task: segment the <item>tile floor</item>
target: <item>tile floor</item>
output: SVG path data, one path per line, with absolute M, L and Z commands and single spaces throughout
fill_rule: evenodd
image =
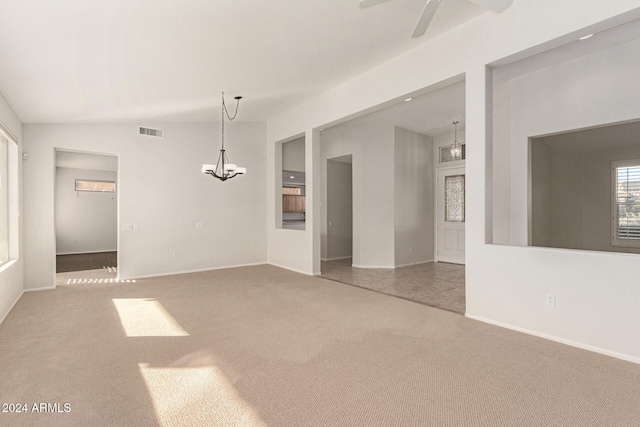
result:
M 89 270 L 56 273 L 56 285 L 59 287 L 97 286 L 102 285 L 106 285 L 114 283 L 135 283 L 135 280 L 122 280 L 118 278 L 117 268 L 113 267 L 104 267 L 104 268 Z
M 394 269 L 365 269 L 352 267 L 352 260 L 350 258 L 340 260 L 321 262 L 321 277 L 336 281 L 369 289 L 462 314 L 465 314 L 465 267 L 460 265 L 441 263 L 427 263 Z

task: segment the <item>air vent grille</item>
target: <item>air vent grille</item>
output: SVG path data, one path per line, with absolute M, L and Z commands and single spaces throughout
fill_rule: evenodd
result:
M 164 133 L 162 129 L 156 129 L 143 127 L 139 127 L 139 134 L 142 135 L 156 137 L 162 138 L 164 137 Z

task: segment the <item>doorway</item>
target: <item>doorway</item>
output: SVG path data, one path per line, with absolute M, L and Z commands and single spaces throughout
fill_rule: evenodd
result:
M 465 191 L 466 187 L 465 178 L 465 168 L 453 168 L 451 169 L 439 169 L 437 175 L 437 216 L 436 223 L 437 233 L 436 256 L 437 261 L 465 265 Z
M 353 255 L 353 184 L 352 155 L 347 155 L 327 160 L 327 195 L 326 228 L 326 239 L 325 252 L 322 258 L 326 261 L 331 260 L 352 259 Z
M 107 270 L 114 275 L 117 271 L 118 223 L 117 182 L 118 157 L 110 155 L 56 150 L 55 196 L 54 201 L 56 244 L 56 274 L 92 270 Z

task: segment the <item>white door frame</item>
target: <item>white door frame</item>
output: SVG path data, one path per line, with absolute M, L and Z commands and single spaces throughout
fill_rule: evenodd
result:
M 454 165 L 446 167 L 440 167 L 435 169 L 434 174 L 435 175 L 434 180 L 435 185 L 434 198 L 434 205 L 435 209 L 434 216 L 434 261 L 439 263 L 439 241 L 440 237 L 438 220 L 438 216 L 440 207 L 439 192 L 439 186 L 438 175 L 440 171 L 443 171 L 459 169 L 462 170 L 466 179 L 466 167 L 463 163 L 463 165 Z M 466 198 L 466 180 L 465 182 L 465 200 Z M 466 199 L 465 204 L 466 206 Z

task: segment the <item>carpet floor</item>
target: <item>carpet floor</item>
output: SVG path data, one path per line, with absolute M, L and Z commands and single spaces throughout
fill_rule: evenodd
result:
M 0 425 L 18 426 L 512 426 L 640 426 L 640 365 L 593 353 L 475 321 L 453 313 L 333 281 L 306 276 L 270 266 L 257 266 L 122 282 L 117 279 L 81 281 L 61 280 L 58 289 L 24 294 L 0 327 L 0 392 L 2 404 L 14 404 L 12 412 L 0 412 Z M 15 413 L 16 404 L 25 404 L 26 412 Z

